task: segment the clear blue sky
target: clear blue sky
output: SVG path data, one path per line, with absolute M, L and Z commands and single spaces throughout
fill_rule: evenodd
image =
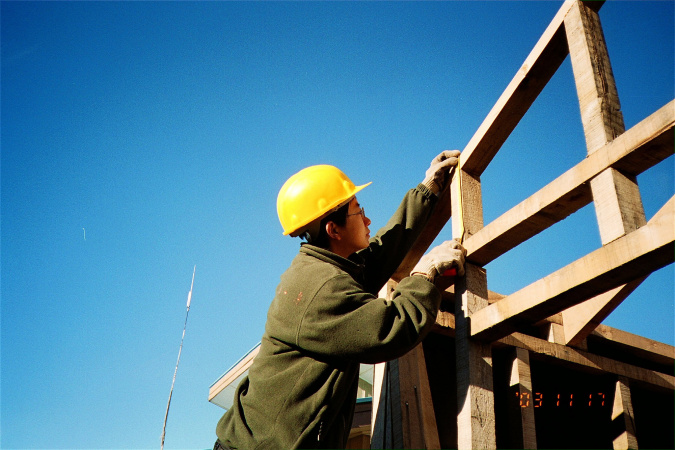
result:
M 407 189 L 420 182 L 430 160 L 443 148 L 464 148 L 563 2 L 503 2 L 298 2 L 2 2 L 2 161 L 2 337 L 1 448 L 159 448 L 163 420 L 181 335 L 192 268 L 196 265 L 194 295 L 166 433 L 166 448 L 211 448 L 221 409 L 207 402 L 208 387 L 261 338 L 268 305 L 281 274 L 297 251 L 299 241 L 282 236 L 275 209 L 276 195 L 285 178 L 308 164 L 337 164 L 357 183 L 374 182 L 358 196 L 375 226 L 383 225 Z M 568 58 L 482 177 L 486 224 L 584 158 L 585 148 L 570 63 Z M 609 2 L 600 10 L 627 129 L 674 98 L 674 2 Z M 601 246 L 592 204 L 488 266 L 489 289 L 508 294 Z M 650 276 L 604 323 L 673 345 L 673 265 Z M 638 178 L 648 219 L 674 192 L 672 157 Z

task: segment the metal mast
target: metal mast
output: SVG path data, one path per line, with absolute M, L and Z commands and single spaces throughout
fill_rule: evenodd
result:
M 183 345 L 190 305 L 192 294 L 195 273 L 196 269 L 196 264 L 193 269 L 193 273 L 190 291 L 189 290 L 187 301 L 185 321 L 183 329 L 182 335 L 177 361 L 174 372 L 170 393 L 168 400 L 167 407 L 164 420 L 163 429 L 161 437 L 161 449 L 163 450 L 164 444 L 166 427 L 169 411 L 172 395 L 179 363 Z

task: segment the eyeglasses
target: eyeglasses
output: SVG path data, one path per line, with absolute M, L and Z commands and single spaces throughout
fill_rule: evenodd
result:
M 357 215 L 362 215 L 363 218 L 365 218 L 365 211 L 363 207 L 361 207 L 359 212 L 348 214 L 346 215 L 347 217 Z

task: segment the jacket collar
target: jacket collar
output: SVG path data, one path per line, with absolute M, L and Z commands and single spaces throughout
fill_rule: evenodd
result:
M 352 254 L 348 259 L 338 255 L 326 249 L 306 243 L 301 244 L 300 252 L 307 254 L 329 263 L 337 266 L 341 269 L 348 273 L 353 277 L 357 277 L 361 276 L 364 270 L 365 266 L 364 267 L 365 260 L 357 253 Z

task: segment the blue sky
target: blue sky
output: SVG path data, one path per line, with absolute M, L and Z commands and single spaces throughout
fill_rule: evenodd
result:
M 158 448 L 183 322 L 193 265 L 196 271 L 191 310 L 166 433 L 165 448 L 210 448 L 222 409 L 207 402 L 208 387 L 260 339 L 268 306 L 280 275 L 296 253 L 299 241 L 283 236 L 276 215 L 276 194 L 286 177 L 306 166 L 323 162 L 341 167 L 356 183 L 374 182 L 358 196 L 375 228 L 385 223 L 407 189 L 420 182 L 430 160 L 443 148 L 464 148 L 563 2 L 4 2 L 1 7 L 2 75 L 2 229 L 1 448 Z M 486 224 L 580 161 L 586 153 L 570 63 L 567 59 L 482 177 Z M 608 2 L 600 12 L 627 129 L 674 98 L 674 2 Z M 592 204 L 487 266 L 489 289 L 507 295 L 601 246 L 593 209 Z M 674 344 L 673 265 L 654 273 L 604 323 L 669 344 Z M 673 195 L 673 156 L 638 178 L 648 219 Z

